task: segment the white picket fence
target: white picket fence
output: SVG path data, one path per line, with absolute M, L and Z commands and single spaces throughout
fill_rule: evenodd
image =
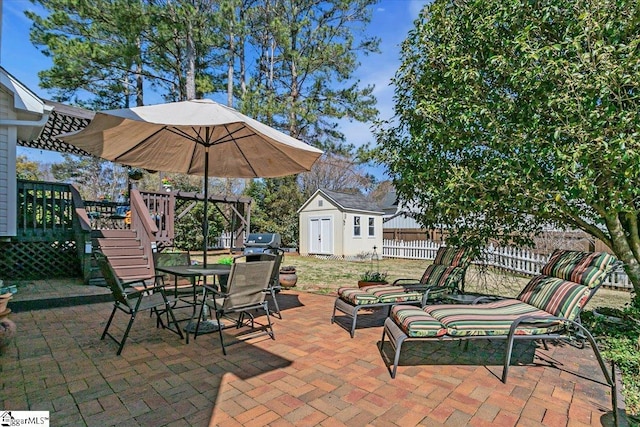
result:
M 510 247 L 495 247 L 491 245 L 483 251 L 482 258 L 473 263 L 484 264 L 516 273 L 526 275 L 538 275 L 547 260 L 548 256 L 536 254 L 527 250 Z M 383 240 L 382 257 L 387 258 L 422 259 L 429 260 L 435 259 L 437 250 L 443 245 L 439 242 L 429 241 L 411 241 Z M 627 290 L 632 290 L 633 286 L 624 272 L 620 270 L 610 276 L 604 284 L 609 287 Z

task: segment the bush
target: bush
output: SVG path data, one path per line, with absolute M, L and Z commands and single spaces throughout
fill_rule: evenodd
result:
M 627 413 L 631 419 L 640 422 L 640 308 L 629 305 L 622 310 L 615 313 L 625 321 L 621 323 L 610 322 L 605 318 L 595 316 L 592 311 L 584 311 L 582 318 L 583 324 L 589 329 L 596 338 L 604 358 L 615 363 L 621 371 L 622 377 L 622 393 L 624 397 Z M 607 311 L 598 306 L 597 311 Z

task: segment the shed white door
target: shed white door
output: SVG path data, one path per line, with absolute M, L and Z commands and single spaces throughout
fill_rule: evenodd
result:
M 321 254 L 332 254 L 333 246 L 332 219 L 329 217 L 325 217 L 321 218 L 310 218 L 310 253 Z

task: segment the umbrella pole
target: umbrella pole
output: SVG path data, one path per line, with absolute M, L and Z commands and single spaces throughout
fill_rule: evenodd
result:
M 209 156 L 208 145 L 205 149 L 205 162 L 204 185 L 204 214 L 203 229 L 204 237 L 203 260 L 204 268 L 208 268 L 207 260 L 208 238 L 208 178 Z

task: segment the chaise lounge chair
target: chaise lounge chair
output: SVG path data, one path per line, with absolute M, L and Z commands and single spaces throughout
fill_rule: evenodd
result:
M 420 280 L 414 279 L 398 279 L 390 285 L 374 285 L 361 288 L 349 287 L 342 287 L 338 289 L 338 295 L 335 301 L 331 322 L 335 321 L 336 311 L 342 312 L 352 320 L 350 334 L 353 339 L 355 333 L 358 310 L 382 307 L 389 309 L 394 305 L 401 303 L 419 305 L 423 306 L 432 301 L 442 298 L 444 294 L 459 292 L 464 288 L 464 278 L 467 268 L 471 262 L 470 250 L 464 249 L 459 249 L 452 247 L 441 247 L 438 251 L 433 264 L 429 265 Z
M 390 316 L 386 319 L 379 348 L 384 357 L 383 347 L 387 335 L 395 353 L 393 363 L 388 367 L 392 378 L 396 376 L 402 344 L 407 340 L 420 340 L 430 343 L 437 340 L 503 339 L 507 341 L 505 353 L 502 380 L 506 384 L 513 345 L 516 339 L 542 340 L 546 347 L 546 340 L 588 340 L 597 358 L 606 380 L 615 393 L 615 385 L 612 381 L 593 337 L 580 322 L 580 312 L 609 274 L 617 269 L 621 263 L 609 254 L 561 250 L 555 250 L 538 276 L 532 278 L 516 299 L 504 299 L 484 304 L 464 305 L 442 304 L 420 308 L 408 305 L 397 305 L 392 308 Z

